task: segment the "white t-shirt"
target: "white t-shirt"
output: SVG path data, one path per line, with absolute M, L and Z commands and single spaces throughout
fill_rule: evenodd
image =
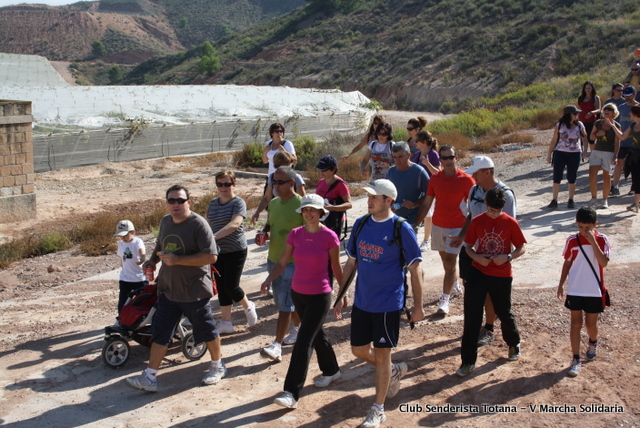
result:
M 277 170 L 274 166 L 273 159 L 274 155 L 280 150 L 270 150 L 267 152 L 268 162 L 268 175 L 272 174 Z M 295 149 L 292 142 L 288 140 L 284 140 L 281 144 L 286 152 L 294 155 L 296 154 Z M 272 143 L 272 139 L 266 144 L 268 145 Z
M 604 282 L 603 269 L 599 264 L 592 246 L 586 239 L 578 234 L 572 234 L 567 238 L 563 252 L 563 256 L 565 260 L 572 260 L 573 262 L 568 275 L 567 295 L 589 297 L 600 297 L 602 296 L 598 280 Z M 595 235 L 597 243 L 607 258 L 610 258 L 610 251 L 611 247 L 607 236 L 596 231 Z M 578 244 L 578 238 L 586 254 L 598 275 L 597 279 L 588 262 Z
M 131 242 L 127 243 L 121 240 L 118 245 L 117 255 L 122 258 L 122 269 L 120 275 L 120 280 L 127 282 L 140 282 L 145 280 L 142 265 L 136 265 L 140 257 L 140 251 L 145 248 L 143 242 L 139 237 L 134 237 Z

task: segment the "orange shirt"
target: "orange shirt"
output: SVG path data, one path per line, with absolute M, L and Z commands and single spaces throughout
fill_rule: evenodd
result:
M 433 217 L 433 224 L 439 227 L 448 229 L 455 228 L 461 228 L 464 224 L 467 214 L 467 201 L 470 189 L 475 183 L 474 179 L 470 175 L 465 173 L 458 168 L 452 177 L 446 177 L 444 170 L 438 172 L 432 175 L 427 191 L 427 195 L 434 196 L 437 201 Z

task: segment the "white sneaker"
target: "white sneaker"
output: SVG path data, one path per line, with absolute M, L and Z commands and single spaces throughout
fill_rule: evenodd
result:
M 457 280 L 456 280 L 450 294 L 450 298 L 457 297 L 462 297 L 463 295 L 464 289 L 462 285 L 461 286 Z
M 319 388 L 323 388 L 328 386 L 335 380 L 339 379 L 341 376 L 341 371 L 337 371 L 334 375 L 330 376 L 325 376 L 323 375 L 319 377 L 319 378 L 315 380 L 314 385 Z
M 449 298 L 445 298 L 443 295 L 439 300 L 439 302 L 437 312 L 439 314 L 445 314 L 445 315 L 449 313 Z
M 212 385 L 217 383 L 227 374 L 227 370 L 223 363 L 217 364 L 211 362 L 208 372 L 205 375 L 202 380 L 202 385 Z
M 283 343 L 283 344 L 288 345 L 292 345 L 296 343 L 299 330 L 299 326 L 292 326 L 289 330 L 289 334 L 284 338 Z
M 130 387 L 144 391 L 151 392 L 157 392 L 157 380 L 153 380 L 148 377 L 143 370 L 143 374 L 136 376 L 125 379 L 126 385 Z
M 607 209 L 609 208 L 608 201 L 607 199 L 603 199 L 603 201 L 600 207 L 602 209 Z
M 405 362 L 401 362 L 393 365 L 396 370 L 396 374 L 392 376 L 390 382 L 387 393 L 386 398 L 393 398 L 398 393 L 400 386 L 400 382 L 401 378 L 405 376 L 408 370 L 408 366 Z
M 297 401 L 290 392 L 285 391 L 277 397 L 274 401 L 274 403 L 286 408 L 294 409 L 297 408 Z
M 222 320 L 218 322 L 217 321 L 216 328 L 219 334 L 229 334 L 234 333 L 234 328 L 231 321 L 224 321 Z
M 421 251 L 426 251 L 430 249 L 430 242 L 429 240 L 425 240 L 421 243 L 420 248 Z
M 379 410 L 374 406 L 372 406 L 369 411 L 367 416 L 364 422 L 360 426 L 363 428 L 379 428 L 380 424 L 386 421 L 386 417 L 385 413 Z
M 254 302 L 250 301 L 249 303 L 249 307 L 245 309 L 245 313 L 247 320 L 247 322 L 249 326 L 253 326 L 257 323 L 258 317 L 255 306 Z
M 270 345 L 264 348 L 260 351 L 260 355 L 273 361 L 280 362 L 281 360 L 281 344 L 274 340 Z

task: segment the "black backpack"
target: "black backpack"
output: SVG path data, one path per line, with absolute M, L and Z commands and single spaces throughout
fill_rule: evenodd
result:
M 331 211 L 327 217 L 322 223 L 330 229 L 338 234 L 339 240 L 342 241 L 346 238 L 348 226 L 347 219 L 347 215 L 346 211 Z M 324 198 L 340 183 L 344 183 L 344 181 L 340 179 L 336 179 L 330 186 L 324 196 Z M 341 196 L 328 203 L 335 205 L 343 204 L 344 201 Z

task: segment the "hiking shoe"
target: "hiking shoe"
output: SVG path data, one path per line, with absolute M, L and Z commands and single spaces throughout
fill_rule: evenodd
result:
M 393 364 L 393 366 L 396 370 L 396 374 L 392 375 L 388 389 L 386 397 L 389 398 L 393 398 L 398 393 L 400 386 L 400 382 L 401 378 L 405 376 L 408 370 L 408 365 L 404 362 L 399 362 L 401 363 Z
M 274 340 L 270 345 L 264 348 L 260 351 L 260 355 L 273 361 L 280 362 L 281 360 L 281 344 Z
M 325 376 L 323 375 L 319 377 L 319 378 L 315 380 L 314 385 L 319 388 L 323 388 L 328 386 L 335 380 L 339 379 L 341 376 L 341 371 L 337 371 L 334 375 L 330 376 Z
M 296 343 L 299 330 L 299 326 L 292 326 L 289 330 L 289 334 L 284 338 L 283 343 L 283 344 L 288 345 L 292 345 Z
M 575 203 L 573 199 L 569 199 L 568 201 L 567 208 L 570 209 L 574 209 L 575 207 Z
M 571 363 L 567 374 L 571 377 L 575 377 L 578 376 L 580 369 L 582 364 L 580 360 L 573 359 Z
M 547 207 L 547 208 L 554 209 L 558 207 L 558 205 L 557 200 L 553 199 L 549 204 Z
M 430 242 L 429 240 L 425 240 L 421 243 L 420 248 L 421 251 L 426 251 L 430 249 Z
M 152 380 L 143 372 L 141 375 L 125 379 L 126 385 L 132 388 L 144 391 L 151 392 L 157 392 L 157 380 Z
M 511 361 L 515 361 L 519 359 L 520 357 L 520 345 L 515 345 L 517 346 L 509 347 L 508 356 L 508 360 Z
M 459 377 L 465 377 L 471 372 L 474 370 L 475 366 L 474 364 L 464 364 L 456 371 L 456 375 Z
M 216 328 L 219 334 L 230 334 L 235 332 L 234 328 L 231 321 L 224 321 L 222 320 L 216 323 Z
M 631 212 L 637 213 L 639 212 L 639 208 L 638 204 L 633 203 L 627 207 L 627 210 Z
M 478 340 L 477 345 L 478 347 L 485 346 L 494 341 L 495 339 L 495 334 L 492 332 L 483 327 L 482 327 L 480 331 Z
M 281 393 L 276 399 L 275 397 L 274 403 L 283 407 L 293 409 L 297 408 L 297 401 L 290 392 L 284 391 L 286 392 Z
M 620 192 L 619 187 L 615 186 L 612 186 L 610 193 L 611 196 L 619 196 L 620 194 Z
M 588 347 L 586 352 L 586 356 L 589 361 L 594 360 L 597 356 L 597 342 L 598 341 L 594 342 L 589 341 Z
M 461 286 L 457 280 L 456 280 L 450 294 L 450 299 L 454 297 L 458 297 L 458 296 L 462 297 L 463 295 L 464 289 L 462 285 Z
M 227 369 L 223 363 L 217 364 L 211 362 L 208 372 L 205 375 L 202 380 L 202 385 L 212 385 L 217 383 L 227 374 Z
M 379 428 L 380 424 L 386 421 L 386 416 L 384 413 L 374 406 L 372 406 L 369 411 L 367 416 L 364 422 L 359 427 L 366 428 Z
M 247 322 L 249 326 L 253 326 L 257 323 L 258 317 L 255 306 L 254 302 L 250 301 L 249 303 L 249 307 L 244 310 L 247 320 Z
M 599 208 L 603 209 L 607 209 L 609 208 L 608 201 L 607 199 L 603 199 L 603 201 Z
M 449 298 L 445 298 L 444 296 L 440 296 L 437 312 L 439 314 L 445 314 L 445 315 L 449 313 Z

